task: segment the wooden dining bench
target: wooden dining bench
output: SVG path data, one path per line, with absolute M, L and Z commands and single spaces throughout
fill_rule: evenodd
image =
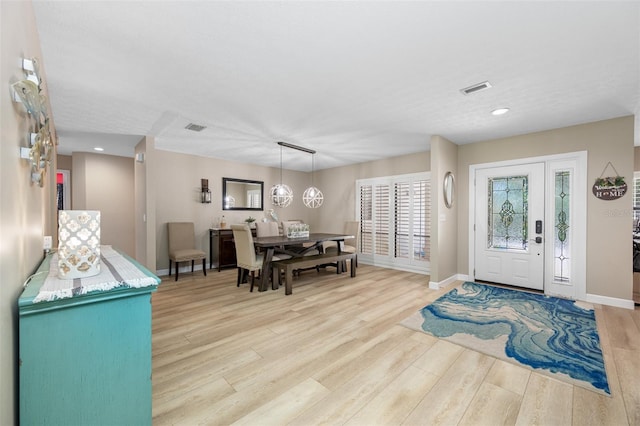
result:
M 288 295 L 292 294 L 293 270 L 300 269 L 333 263 L 337 263 L 337 274 L 342 273 L 341 262 L 351 261 L 350 267 L 351 273 L 351 277 L 356 277 L 355 259 L 357 254 L 353 253 L 343 252 L 339 254 L 335 253 L 325 253 L 311 256 L 295 257 L 289 259 L 272 262 L 273 272 L 272 283 L 280 282 L 283 271 L 285 275 L 285 294 Z

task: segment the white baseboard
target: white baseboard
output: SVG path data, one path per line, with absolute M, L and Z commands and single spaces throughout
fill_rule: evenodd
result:
M 439 282 L 435 282 L 431 281 L 429 283 L 429 288 L 432 289 L 441 289 L 446 287 L 452 284 L 457 281 L 468 281 L 469 278 L 468 275 L 462 274 L 456 274 L 444 280 Z
M 590 303 L 599 304 L 605 305 L 633 310 L 635 308 L 633 300 L 622 299 L 592 294 L 586 294 L 586 301 Z
M 388 269 L 392 269 L 402 271 L 415 273 L 423 275 L 429 275 L 429 270 L 421 266 L 404 265 L 400 264 L 394 264 L 391 262 L 385 263 L 379 262 L 372 262 L 371 259 L 363 259 L 359 253 L 358 258 L 358 263 L 365 265 L 380 267 Z
M 190 264 L 186 266 L 181 266 L 179 269 L 179 275 L 183 273 L 191 273 L 191 266 Z M 167 268 L 165 269 L 161 269 L 156 271 L 156 275 L 159 276 L 168 276 L 169 274 L 169 269 Z M 194 265 L 194 273 L 200 271 L 202 271 L 202 263 Z M 172 275 L 175 275 L 175 270 L 172 266 Z M 208 268 L 208 262 L 207 264 L 207 271 L 208 271 L 212 270 Z

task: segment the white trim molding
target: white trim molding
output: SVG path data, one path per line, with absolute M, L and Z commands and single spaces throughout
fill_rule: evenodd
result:
M 592 294 L 586 294 L 586 301 L 590 303 L 610 306 L 628 309 L 633 310 L 635 309 L 635 304 L 633 300 L 622 299 Z
M 429 288 L 436 290 L 445 288 L 458 281 L 469 281 L 469 276 L 464 274 L 457 274 L 447 278 L 444 280 L 439 282 L 429 281 Z
M 191 264 L 182 264 L 184 265 L 179 267 L 179 274 L 188 273 L 186 274 L 191 274 Z M 155 274 L 158 276 L 169 276 L 169 269 L 167 268 L 157 270 Z M 194 274 L 199 271 L 203 271 L 201 261 L 199 265 L 197 262 L 194 266 Z M 215 264 L 213 269 L 208 269 L 208 260 L 207 263 L 207 271 L 212 271 L 218 268 Z M 172 276 L 175 276 L 175 269 L 172 268 Z
M 410 272 L 423 275 L 430 275 L 430 269 L 426 268 L 409 264 L 394 263 L 385 259 L 374 259 L 369 255 L 365 255 L 359 252 L 358 255 L 358 263 L 390 269 L 392 269 L 406 272 Z
M 574 214 L 572 218 L 573 228 L 572 264 L 571 269 L 573 274 L 570 285 L 565 287 L 557 285 L 551 281 L 552 272 L 550 268 L 553 263 L 547 262 L 545 266 L 544 293 L 548 295 L 558 295 L 575 300 L 586 300 L 586 215 L 579 215 L 575 212 L 586 211 L 587 197 L 587 161 L 588 155 L 586 151 L 573 152 L 479 164 L 473 164 L 469 166 L 469 200 L 468 225 L 469 274 L 473 281 L 475 265 L 475 213 L 474 208 L 476 204 L 475 197 L 475 182 L 476 172 L 482 169 L 534 163 L 545 163 L 545 174 L 561 168 L 569 168 L 573 171 L 572 183 L 574 187 L 571 210 Z M 545 223 L 552 223 L 551 218 L 545 217 Z M 545 241 L 552 242 L 545 232 Z M 545 192 L 549 192 L 552 186 L 548 186 Z M 550 204 L 550 200 L 546 200 L 546 204 Z M 545 180 L 550 180 L 548 175 Z M 551 245 L 546 250 L 550 250 Z

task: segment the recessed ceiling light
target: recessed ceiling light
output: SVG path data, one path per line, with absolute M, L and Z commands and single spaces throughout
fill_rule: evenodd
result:
M 502 115 L 507 113 L 511 109 L 507 108 L 499 108 L 494 110 L 490 113 L 493 115 Z
M 103 152 L 104 150 L 104 148 L 100 147 L 94 147 L 94 150 L 99 152 Z

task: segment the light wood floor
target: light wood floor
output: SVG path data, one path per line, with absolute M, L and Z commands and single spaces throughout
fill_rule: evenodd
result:
M 295 281 L 292 296 L 285 296 L 283 290 L 250 293 L 247 286 L 235 287 L 236 270 L 182 276 L 178 282 L 166 278 L 153 296 L 153 424 L 193 425 L 197 424 L 296 425 L 500 425 L 640 425 L 640 311 L 597 306 L 596 316 L 613 398 L 606 397 L 397 325 L 405 318 L 447 290 L 429 291 L 426 276 L 361 265 L 355 279 L 333 273 L 334 268 L 317 274 L 310 270 Z

